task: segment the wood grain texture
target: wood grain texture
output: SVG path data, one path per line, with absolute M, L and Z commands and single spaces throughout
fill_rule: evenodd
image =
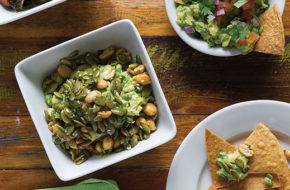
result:
M 285 56 L 275 56 L 257 53 L 252 53 L 246 56 L 239 56 L 228 58 L 220 58 L 206 55 L 198 52 L 189 47 L 177 37 L 143 37 L 144 41 L 155 68 L 162 87 L 171 109 L 174 114 L 210 114 L 219 109 L 237 102 L 259 99 L 272 99 L 290 102 L 290 38 L 287 38 L 286 52 Z M 49 38 L 39 39 L 37 38 L 16 40 L 13 44 L 13 48 L 3 48 L 9 42 L 0 38 L 0 101 L 2 102 L 0 106 L 0 115 L 29 115 L 16 82 L 13 69 L 17 62 L 26 57 L 66 40 L 66 38 L 59 38 L 55 39 Z M 29 48 L 25 49 L 23 44 Z
M 168 169 L 160 168 L 120 168 L 113 168 L 111 169 L 104 169 L 94 173 L 86 176 L 79 179 L 68 182 L 62 182 L 56 175 L 52 169 L 26 170 L 4 170 L 0 171 L 0 189 L 2 190 L 6 189 L 21 190 L 27 190 L 43 188 L 64 186 L 73 185 L 83 180 L 90 178 L 113 179 L 117 181 L 119 185 L 121 190 L 164 190 L 166 186 L 166 181 L 168 173 Z
M 179 146 L 190 131 L 202 120 L 217 110 L 237 102 L 259 99 L 272 99 L 290 102 L 290 38 L 286 36 L 286 54 L 282 57 L 252 53 L 246 56 L 238 56 L 230 58 L 221 58 L 205 55 L 194 50 L 188 46 L 177 37 L 169 22 L 165 11 L 164 0 L 151 1 L 139 0 L 135 1 L 123 0 L 69 0 L 69 1 L 15 22 L 0 27 L 0 190 L 18 189 L 22 190 L 70 185 L 88 178 L 114 179 L 119 183 L 122 190 L 161 190 L 165 189 L 168 170 L 175 153 Z M 178 132 L 175 138 L 166 144 L 149 151 L 108 167 L 79 179 L 69 182 L 63 182 L 58 179 L 50 164 L 22 97 L 14 75 L 14 67 L 18 62 L 27 57 L 72 38 L 123 18 L 131 19 L 136 25 L 143 38 L 145 44 L 176 122 Z M 283 19 L 286 35 L 290 36 L 290 2 L 286 0 L 286 4 Z
M 9 24 L 4 26 L 0 26 L 0 38 L 13 37 L 25 37 L 29 38 L 34 37 L 71 37 L 80 35 L 105 25 L 121 19 L 129 19 L 133 21 L 138 29 L 142 36 L 176 36 L 176 34 L 169 22 L 165 9 L 164 0 L 149 1 L 143 0 L 129 1 L 131 0 L 70 0 L 61 4 L 28 17 Z M 286 0 L 286 4 L 283 19 L 285 29 L 285 33 L 288 37 L 290 34 L 290 2 Z

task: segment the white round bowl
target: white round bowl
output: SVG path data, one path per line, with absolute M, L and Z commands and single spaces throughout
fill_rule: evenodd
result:
M 241 51 L 236 48 L 231 47 L 225 48 L 224 48 L 220 46 L 212 47 L 208 47 L 208 43 L 202 39 L 198 39 L 194 37 L 187 34 L 185 30 L 176 23 L 176 17 L 177 19 L 176 10 L 177 6 L 176 5 L 174 1 L 175 0 L 165 0 L 165 5 L 168 17 L 171 24 L 175 31 L 183 41 L 193 48 L 203 53 L 210 55 L 224 57 L 240 55 Z M 270 7 L 274 5 L 274 4 L 278 4 L 279 9 L 282 16 L 284 9 L 285 4 L 285 0 L 269 0 Z

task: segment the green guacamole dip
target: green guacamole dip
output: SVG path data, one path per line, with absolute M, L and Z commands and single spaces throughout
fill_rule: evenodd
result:
M 252 51 L 263 30 L 260 24 L 258 17 L 259 15 L 269 8 L 268 0 L 175 0 L 177 7 L 177 18 L 176 20 L 177 24 L 184 28 L 189 34 L 207 41 L 209 47 L 220 45 L 223 47 L 235 47 L 241 50 L 242 54 L 246 54 Z
M 238 150 L 231 154 L 225 151 L 221 151 L 218 158 L 216 160 L 220 168 L 217 172 L 217 176 L 218 175 L 222 177 L 227 178 L 228 182 L 235 181 L 240 181 L 244 179 L 247 175 L 248 169 L 249 171 L 248 158 L 242 154 L 241 154 Z

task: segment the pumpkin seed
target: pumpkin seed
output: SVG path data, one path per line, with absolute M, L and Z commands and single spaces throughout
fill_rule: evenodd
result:
M 75 50 L 71 52 L 68 56 L 68 58 L 72 59 L 78 56 L 79 54 L 79 50 Z
M 66 115 L 63 109 L 60 114 L 61 114 L 61 118 L 64 123 L 70 123 L 70 120 Z
M 55 82 L 51 83 L 51 84 L 47 86 L 46 91 L 46 93 L 53 93 L 55 90 L 56 92 L 56 90 L 58 86 L 59 85 Z
M 60 59 L 60 61 L 61 63 L 70 67 L 72 66 L 72 62 L 65 58 L 64 58 Z
M 117 115 L 122 116 L 126 114 L 127 112 L 127 110 L 123 108 L 119 107 L 114 107 L 116 108 L 111 109 L 112 113 Z
M 130 143 L 132 147 L 135 147 L 138 143 L 138 136 L 137 135 L 133 135 L 131 139 L 130 138 Z

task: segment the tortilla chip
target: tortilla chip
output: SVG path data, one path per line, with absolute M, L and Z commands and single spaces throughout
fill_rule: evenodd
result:
M 219 167 L 217 163 L 216 164 L 216 159 L 219 155 L 220 152 L 224 150 L 225 151 L 229 151 L 227 152 L 232 153 L 237 149 L 234 146 L 218 136 L 209 130 L 207 129 L 205 130 L 206 150 L 207 148 L 208 161 L 211 174 L 212 181 L 214 186 L 217 187 L 221 187 L 228 186 L 229 184 L 226 179 L 217 175 L 217 171 L 219 170 Z
M 288 168 L 288 174 L 285 176 L 279 176 L 279 179 L 282 185 L 282 186 L 281 190 L 290 190 L 290 168 Z
M 211 186 L 207 189 L 210 190 L 216 190 L 218 189 L 214 186 Z
M 263 124 L 259 123 L 256 128 L 245 141 L 244 144 L 250 145 L 254 153 L 254 155 L 249 159 L 249 163 L 250 169 L 248 173 L 267 173 L 280 175 L 284 176 L 288 174 L 288 165 L 282 149 L 277 139 L 269 129 Z
M 283 24 L 279 9 L 277 4 L 276 3 L 273 7 L 266 11 L 261 15 L 259 17 L 260 22 L 262 27 L 263 27 L 263 31 L 261 34 L 260 38 L 255 47 L 254 51 L 264 53 L 280 55 L 284 55 L 285 51 L 285 36 Z
M 217 189 L 222 190 L 260 190 L 277 188 L 281 187 L 281 183 L 280 183 L 277 175 L 273 175 L 273 185 L 274 186 L 270 187 L 264 184 L 264 179 L 266 176 L 266 174 L 249 174 L 243 181 L 236 183 L 229 185 L 231 186 L 219 188 Z

